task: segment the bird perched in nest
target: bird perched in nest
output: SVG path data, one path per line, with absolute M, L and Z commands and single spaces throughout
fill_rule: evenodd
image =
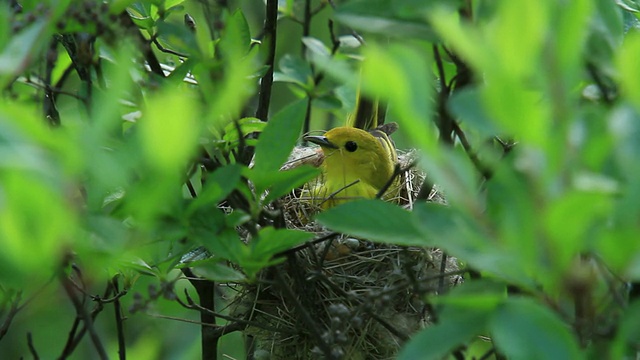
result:
M 355 115 L 347 121 L 347 126 L 335 128 L 326 132 L 323 136 L 305 136 L 304 139 L 320 146 L 324 156 L 322 166 L 322 178 L 317 185 L 310 189 L 315 202 L 325 209 L 350 200 L 361 198 L 375 198 L 384 190 L 382 197 L 386 199 L 393 198 L 398 191 L 399 180 L 395 173 L 397 158 L 395 147 L 389 136 L 397 127 L 396 123 L 391 123 L 378 126 L 379 105 L 377 101 L 373 102 L 358 96 Z

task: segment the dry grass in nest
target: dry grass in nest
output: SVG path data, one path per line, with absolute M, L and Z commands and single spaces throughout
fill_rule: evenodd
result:
M 318 210 L 306 199 L 304 190 L 297 190 L 281 201 L 288 227 L 316 233 L 318 238 L 329 235 L 326 241 L 291 254 L 283 265 L 264 270 L 257 284 L 244 288 L 234 302 L 234 315 L 250 319 L 253 325 L 245 330 L 254 340 L 253 356 L 257 359 L 393 359 L 402 344 L 412 334 L 430 322 L 429 313 L 422 300 L 425 294 L 441 292 L 461 281 L 456 259 L 447 257 L 443 263 L 441 250 L 372 243 L 364 239 L 356 239 L 343 235 L 330 236 L 330 232 L 310 220 Z M 402 188 L 395 202 L 408 208 L 412 207 L 425 176 L 417 170 L 410 169 L 401 175 Z M 293 159 L 285 168 L 295 167 L 301 163 L 318 164 L 321 160 L 317 150 L 302 148 L 294 152 Z M 414 153 L 400 154 L 400 166 L 405 169 L 413 161 Z M 436 189 L 429 196 L 430 201 L 446 202 Z

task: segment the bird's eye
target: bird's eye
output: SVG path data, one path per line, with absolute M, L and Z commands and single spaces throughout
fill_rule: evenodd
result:
M 347 141 L 345 144 L 345 149 L 350 152 L 353 152 L 357 150 L 358 146 L 356 142 L 352 141 Z

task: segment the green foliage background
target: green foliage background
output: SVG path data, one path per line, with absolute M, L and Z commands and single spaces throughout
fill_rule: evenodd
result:
M 420 202 L 410 211 L 375 200 L 348 203 L 320 214 L 317 219 L 329 228 L 385 244 L 438 247 L 459 259 L 473 276 L 450 293 L 427 298 L 437 315 L 438 323 L 412 336 L 398 356 L 402 359 L 482 356 L 486 349 L 477 336 L 491 337 L 496 353 L 509 358 L 635 358 L 639 347 L 640 309 L 629 284 L 640 279 L 640 92 L 638 2 L 633 0 L 505 1 L 464 0 L 279 1 L 275 54 L 269 52 L 274 39 L 262 26 L 274 1 L 118 1 L 37 1 L 5 2 L 0 5 L 0 299 L 0 354 L 15 358 L 36 352 L 47 358 L 63 353 L 76 317 L 86 329 L 93 328 L 110 358 L 118 356 L 117 321 L 108 313 L 115 304 L 125 313 L 126 352 L 130 359 L 200 357 L 199 325 L 165 318 L 199 321 L 199 315 L 174 301 L 196 291 L 180 270 L 183 257 L 201 245 L 215 256 L 187 265 L 196 275 L 217 282 L 252 282 L 260 270 L 283 261 L 277 254 L 312 239 L 314 234 L 284 228 L 277 212 L 278 199 L 319 174 L 311 166 L 279 171 L 303 132 L 341 125 L 353 106 L 360 73 L 363 93 L 389 102 L 388 119 L 399 122 L 398 146 L 419 150 L 419 167 L 445 192 L 449 206 Z M 221 338 L 217 352 L 241 359 L 245 356 L 238 331 Z M 69 354 L 73 358 L 95 357 L 96 345 L 81 335 L 78 347 Z M 89 326 L 79 309 L 99 314 Z M 194 17 L 195 32 L 182 22 L 186 13 Z M 250 244 L 241 243 L 238 229 L 250 235 Z

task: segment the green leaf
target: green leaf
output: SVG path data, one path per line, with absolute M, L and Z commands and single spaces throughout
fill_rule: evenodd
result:
M 188 264 L 192 269 L 195 274 L 203 278 L 219 282 L 234 282 L 236 283 L 246 281 L 246 277 L 240 272 L 223 263 L 216 259 L 209 259 L 205 260 L 194 262 Z
M 305 46 L 314 56 L 325 57 L 330 57 L 331 53 L 329 49 L 325 46 L 323 42 L 316 38 L 310 37 L 305 37 L 301 40 Z
M 313 237 L 313 234 L 298 230 L 286 229 L 276 229 L 272 227 L 266 227 L 261 229 L 257 238 L 252 239 L 252 243 L 249 248 L 249 252 L 239 259 L 239 263 L 249 278 L 253 279 L 258 272 L 265 267 L 274 265 L 280 263 L 285 260 L 285 257 L 280 257 L 274 258 L 274 255 L 307 241 Z
M 304 98 L 291 104 L 284 108 L 271 118 L 259 138 L 258 144 L 256 146 L 254 165 L 253 170 L 257 173 L 266 173 L 278 171 L 282 165 L 288 158 L 299 136 L 305 117 L 307 102 Z
M 239 236 L 233 228 L 223 228 L 221 231 L 213 232 L 212 231 L 200 233 L 197 240 L 214 255 L 233 262 L 242 265 L 242 259 L 246 257 L 249 251 L 245 244 L 240 240 Z
M 191 57 L 199 55 L 199 48 L 194 33 L 185 26 L 181 24 L 177 24 L 170 22 L 162 21 L 158 21 L 156 25 L 157 27 L 158 39 L 164 46 L 183 54 L 185 54 Z
M 301 244 L 313 238 L 313 233 L 309 233 L 301 230 L 285 229 L 276 229 L 272 227 L 265 227 L 260 230 L 258 238 L 251 246 L 252 257 L 268 259 L 279 253 Z
M 225 126 L 224 131 L 223 140 L 233 144 L 239 141 L 239 136 L 237 127 L 240 128 L 241 136 L 245 137 L 249 134 L 256 132 L 262 132 L 268 123 L 254 117 L 247 117 L 241 119 L 237 121 L 237 126 L 235 122 L 231 122 Z
M 231 59 L 238 59 L 249 53 L 251 42 L 251 38 L 249 26 L 243 12 L 238 9 L 229 17 L 228 17 L 220 43 L 220 47 L 225 54 Z
M 326 94 L 321 96 L 314 98 L 313 103 L 314 106 L 320 109 L 332 111 L 341 109 L 343 107 L 343 103 L 335 95 Z
M 640 334 L 640 302 L 636 300 L 629 307 L 625 309 L 625 314 L 620 323 L 615 338 L 611 343 L 609 359 L 622 359 L 629 358 L 629 351 L 632 349 L 637 349 L 640 345 L 640 337 L 637 335 Z M 637 284 L 632 285 L 637 287 Z
M 488 315 L 481 312 L 473 311 L 460 311 L 445 318 L 441 318 L 441 322 L 430 326 L 414 335 L 401 351 L 398 357 L 399 360 L 430 359 L 441 359 L 454 350 L 470 341 L 475 336 L 481 334 L 487 320 Z
M 503 305 L 498 308 L 491 321 L 490 327 L 493 340 L 500 352 L 510 359 L 575 359 L 580 358 L 580 351 L 570 328 L 548 309 L 536 303 L 532 299 L 520 298 L 509 298 Z
M 294 189 L 301 186 L 316 177 L 320 174 L 320 169 L 307 165 L 303 165 L 289 170 L 272 173 L 255 180 L 254 182 L 259 184 L 263 187 L 268 188 L 269 192 L 265 198 L 264 203 L 268 204 L 290 192 Z
M 209 175 L 201 193 L 189 204 L 187 211 L 187 215 L 192 214 L 204 205 L 216 205 L 226 197 L 238 184 L 243 167 L 236 164 L 232 164 L 221 167 Z
M 437 40 L 436 36 L 425 20 L 427 13 L 437 1 L 393 0 L 361 0 L 347 2 L 337 7 L 335 15 L 337 20 L 357 30 L 369 32 L 386 36 L 403 37 L 414 37 L 433 41 Z M 443 0 L 439 3 L 446 3 Z
M 0 51 L 0 88 L 6 88 L 7 84 L 5 81 L 13 81 L 15 76 L 17 76 L 19 71 L 22 71 L 24 67 L 28 66 L 30 59 L 29 57 L 44 43 L 46 36 L 43 36 L 47 28 L 47 23 L 44 18 L 36 21 L 18 33 L 10 36 L 10 41 L 5 48 Z
M 300 86 L 307 91 L 311 91 L 313 84 L 313 79 L 311 69 L 309 63 L 305 61 L 299 56 L 291 54 L 285 54 L 279 62 L 280 73 L 274 73 L 274 81 L 294 83 Z
M 186 162 L 194 153 L 202 124 L 199 122 L 198 107 L 189 93 L 178 93 L 166 88 L 164 92 L 153 94 L 148 101 L 148 105 L 143 118 L 139 123 L 141 139 L 148 162 L 156 169 L 165 173 L 172 173 L 183 167 Z
M 379 200 L 358 200 L 351 202 L 345 203 L 318 214 L 316 218 L 319 222 L 333 230 L 360 237 L 376 242 L 410 246 L 429 246 L 432 240 L 427 238 L 414 217 L 410 212 L 402 209 L 396 205 Z
M 497 283 L 489 280 L 480 280 L 467 283 L 460 287 L 454 289 L 444 297 L 434 299 L 440 309 L 438 314 L 439 322 L 426 328 L 414 336 L 402 350 L 399 356 L 399 360 L 424 359 L 441 359 L 454 350 L 470 342 L 474 337 L 486 333 L 487 325 L 498 304 L 504 300 L 504 284 Z
M 447 104 L 448 107 L 455 116 L 461 120 L 467 125 L 471 127 L 485 136 L 494 136 L 501 133 L 495 125 L 493 121 L 484 108 L 480 92 L 474 88 L 464 88 L 453 93 Z

